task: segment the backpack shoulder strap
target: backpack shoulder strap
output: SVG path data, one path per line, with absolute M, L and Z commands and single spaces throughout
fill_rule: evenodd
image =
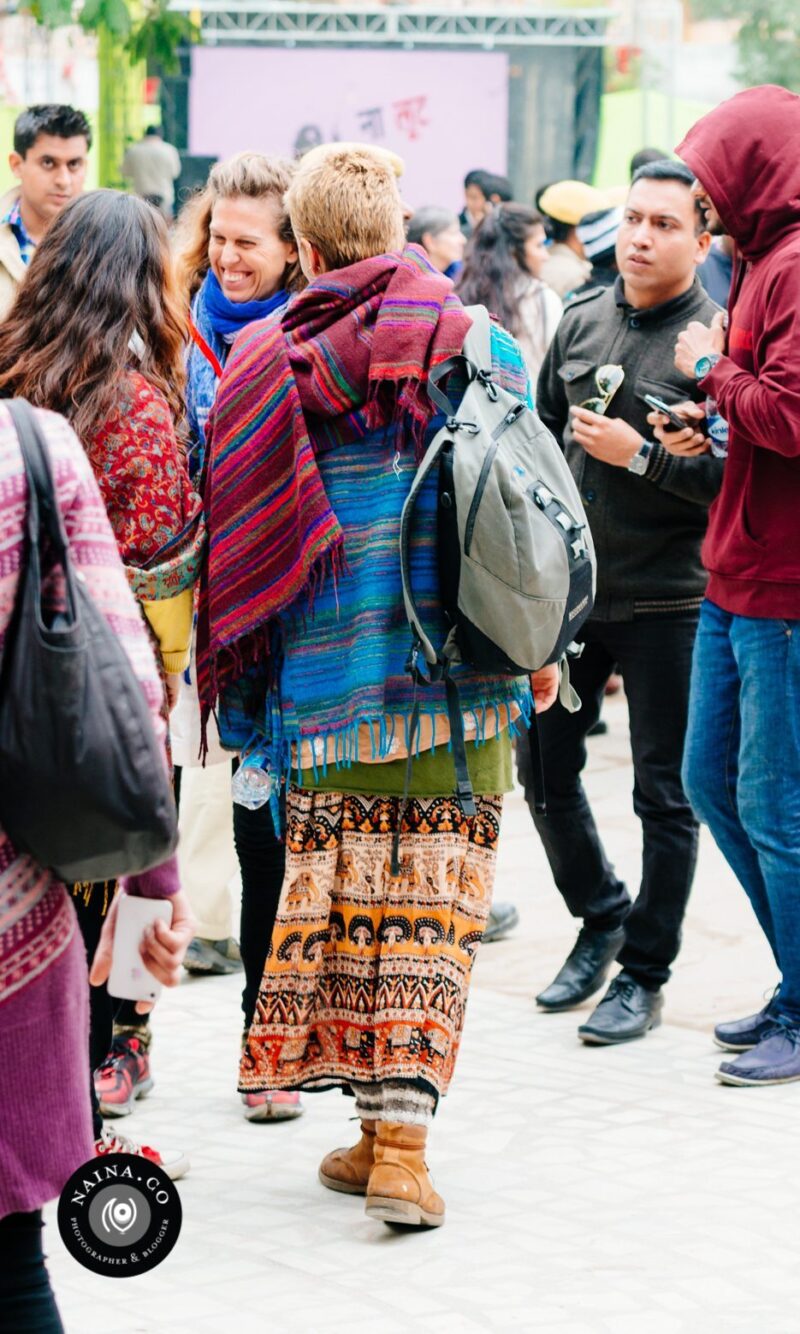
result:
M 440 431 L 433 439 L 419 465 L 402 509 L 400 529 L 400 557 L 402 589 L 406 615 L 414 635 L 421 645 L 425 659 L 429 666 L 435 666 L 439 660 L 433 645 L 425 633 L 411 586 L 410 553 L 411 528 L 417 496 L 424 482 L 438 461 L 445 443 L 444 434 Z
M 435 407 L 449 419 L 458 410 L 440 386 L 454 370 L 458 369 L 465 375 L 469 385 L 478 375 L 487 379 L 491 378 L 493 365 L 492 358 L 491 323 L 488 311 L 484 306 L 474 305 L 463 308 L 473 321 L 460 352 L 449 357 L 428 373 L 428 393 Z
M 420 463 L 402 510 L 400 536 L 401 574 L 404 601 L 407 618 L 429 667 L 433 667 L 442 661 L 423 629 L 411 586 L 410 559 L 410 536 L 414 510 L 418 493 L 426 478 L 437 463 L 445 445 L 445 435 L 441 430 L 434 438 Z M 468 380 L 472 380 L 479 371 L 491 376 L 492 366 L 491 339 L 491 323 L 488 311 L 482 304 L 465 307 L 472 321 L 461 353 L 449 359 L 429 375 L 429 393 L 435 405 L 450 419 L 456 409 L 439 387 L 439 382 L 458 366 L 465 369 L 464 360 L 471 362 L 474 370 L 468 371 Z
M 479 305 L 473 305 L 464 307 L 473 322 L 467 334 L 461 354 L 466 357 L 480 370 L 491 373 L 492 369 L 491 324 L 489 313 L 485 306 Z

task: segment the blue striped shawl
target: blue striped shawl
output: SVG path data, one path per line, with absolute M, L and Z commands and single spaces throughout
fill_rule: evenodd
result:
M 293 746 L 310 741 L 314 754 L 324 756 L 329 739 L 334 739 L 337 766 L 383 758 L 393 753 L 392 719 L 401 718 L 407 735 L 399 739 L 406 745 L 412 688 L 406 666 L 411 640 L 403 604 L 399 559 L 400 515 L 416 469 L 413 443 L 396 455 L 396 437 L 377 432 L 318 456 L 318 465 L 329 502 L 344 532 L 347 569 L 335 583 L 330 577 L 316 593 L 312 610 L 306 611 L 306 599 L 283 624 L 272 662 L 280 664 L 268 685 L 266 666 L 254 668 L 220 695 L 218 721 L 223 746 L 236 751 L 263 737 L 273 770 L 284 777 L 292 768 Z M 411 566 L 414 590 L 431 642 L 442 645 L 447 634 L 438 598 L 436 535 L 437 483 L 433 474 L 420 490 L 411 545 Z M 465 718 L 474 725 L 478 741 L 484 737 L 487 720 L 507 726 L 513 703 L 529 718 L 531 704 L 529 680 L 482 676 L 469 667 L 460 667 L 457 674 Z M 502 329 L 492 325 L 493 370 L 498 382 L 531 404 L 526 366 L 516 341 Z M 444 687 L 437 685 L 425 690 L 421 698 L 423 716 L 447 717 Z M 372 723 L 379 737 L 368 754 L 359 753 L 359 725 Z

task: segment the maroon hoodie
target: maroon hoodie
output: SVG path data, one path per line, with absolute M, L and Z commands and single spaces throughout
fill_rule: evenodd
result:
M 713 110 L 696 124 L 676 150 L 703 184 L 740 254 L 730 301 L 727 353 L 700 383 L 729 422 L 729 449 L 721 491 L 711 508 L 703 559 L 709 572 L 708 597 L 724 610 L 741 616 L 800 619 L 800 97 L 774 85 L 747 89 Z

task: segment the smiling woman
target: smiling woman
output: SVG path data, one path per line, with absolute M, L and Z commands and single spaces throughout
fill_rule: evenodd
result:
M 292 293 L 306 284 L 299 267 L 297 245 L 282 201 L 295 173 L 295 165 L 280 158 L 244 152 L 212 168 L 206 188 L 185 207 L 178 224 L 178 265 L 186 306 L 190 303 L 193 328 L 187 371 L 187 414 L 190 430 L 190 465 L 194 476 L 202 470 L 206 441 L 206 425 L 217 391 L 218 382 L 236 336 L 254 322 L 281 314 Z M 246 1026 L 252 1018 L 283 879 L 284 846 L 275 833 L 270 803 L 254 810 L 236 803 L 232 817 L 233 838 L 241 873 L 240 951 L 245 980 L 241 1004 Z M 185 848 L 208 849 L 230 837 L 231 803 L 229 786 L 204 784 L 195 766 L 199 743 L 199 708 L 194 660 L 172 730 L 181 732 L 181 748 L 174 753 L 182 771 L 181 830 Z M 192 947 L 216 964 L 214 971 L 231 971 L 217 947 L 230 930 L 231 903 L 221 895 L 208 858 L 194 855 L 187 877 L 194 887 L 196 914 L 202 926 Z M 253 1121 L 290 1119 L 303 1112 L 298 1092 L 265 1092 L 243 1094 L 244 1116 Z M 230 764 L 230 757 L 213 743 L 216 762 Z M 228 924 L 209 934 L 210 922 Z M 314 956 L 318 946 L 312 941 L 309 946 Z
M 292 291 L 304 285 L 298 263 L 297 248 L 282 200 L 294 173 L 294 165 L 280 158 L 243 153 L 213 167 L 206 187 L 186 205 L 179 221 L 177 239 L 177 269 L 185 300 L 191 307 L 195 341 L 188 360 L 187 411 L 192 439 L 192 472 L 200 470 L 205 444 L 205 424 L 214 399 L 218 377 L 235 336 L 249 324 L 282 308 Z
M 239 198 L 219 200 L 214 206 L 210 226 L 208 254 L 210 265 L 226 298 L 235 303 L 267 300 L 281 288 L 287 264 L 297 257 L 293 242 L 283 239 L 280 234 L 281 204 L 276 198 L 255 199 Z

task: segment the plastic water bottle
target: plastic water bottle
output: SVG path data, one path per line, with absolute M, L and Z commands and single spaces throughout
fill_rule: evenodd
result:
M 257 810 L 268 802 L 273 792 L 275 784 L 274 777 L 269 767 L 265 744 L 261 740 L 248 745 L 243 752 L 239 766 L 232 780 L 232 796 L 234 802 L 250 810 Z
M 722 417 L 717 408 L 716 400 L 707 396 L 705 406 L 708 431 L 712 454 L 716 457 L 723 458 L 727 456 L 728 450 L 728 437 L 729 429 L 727 420 Z

